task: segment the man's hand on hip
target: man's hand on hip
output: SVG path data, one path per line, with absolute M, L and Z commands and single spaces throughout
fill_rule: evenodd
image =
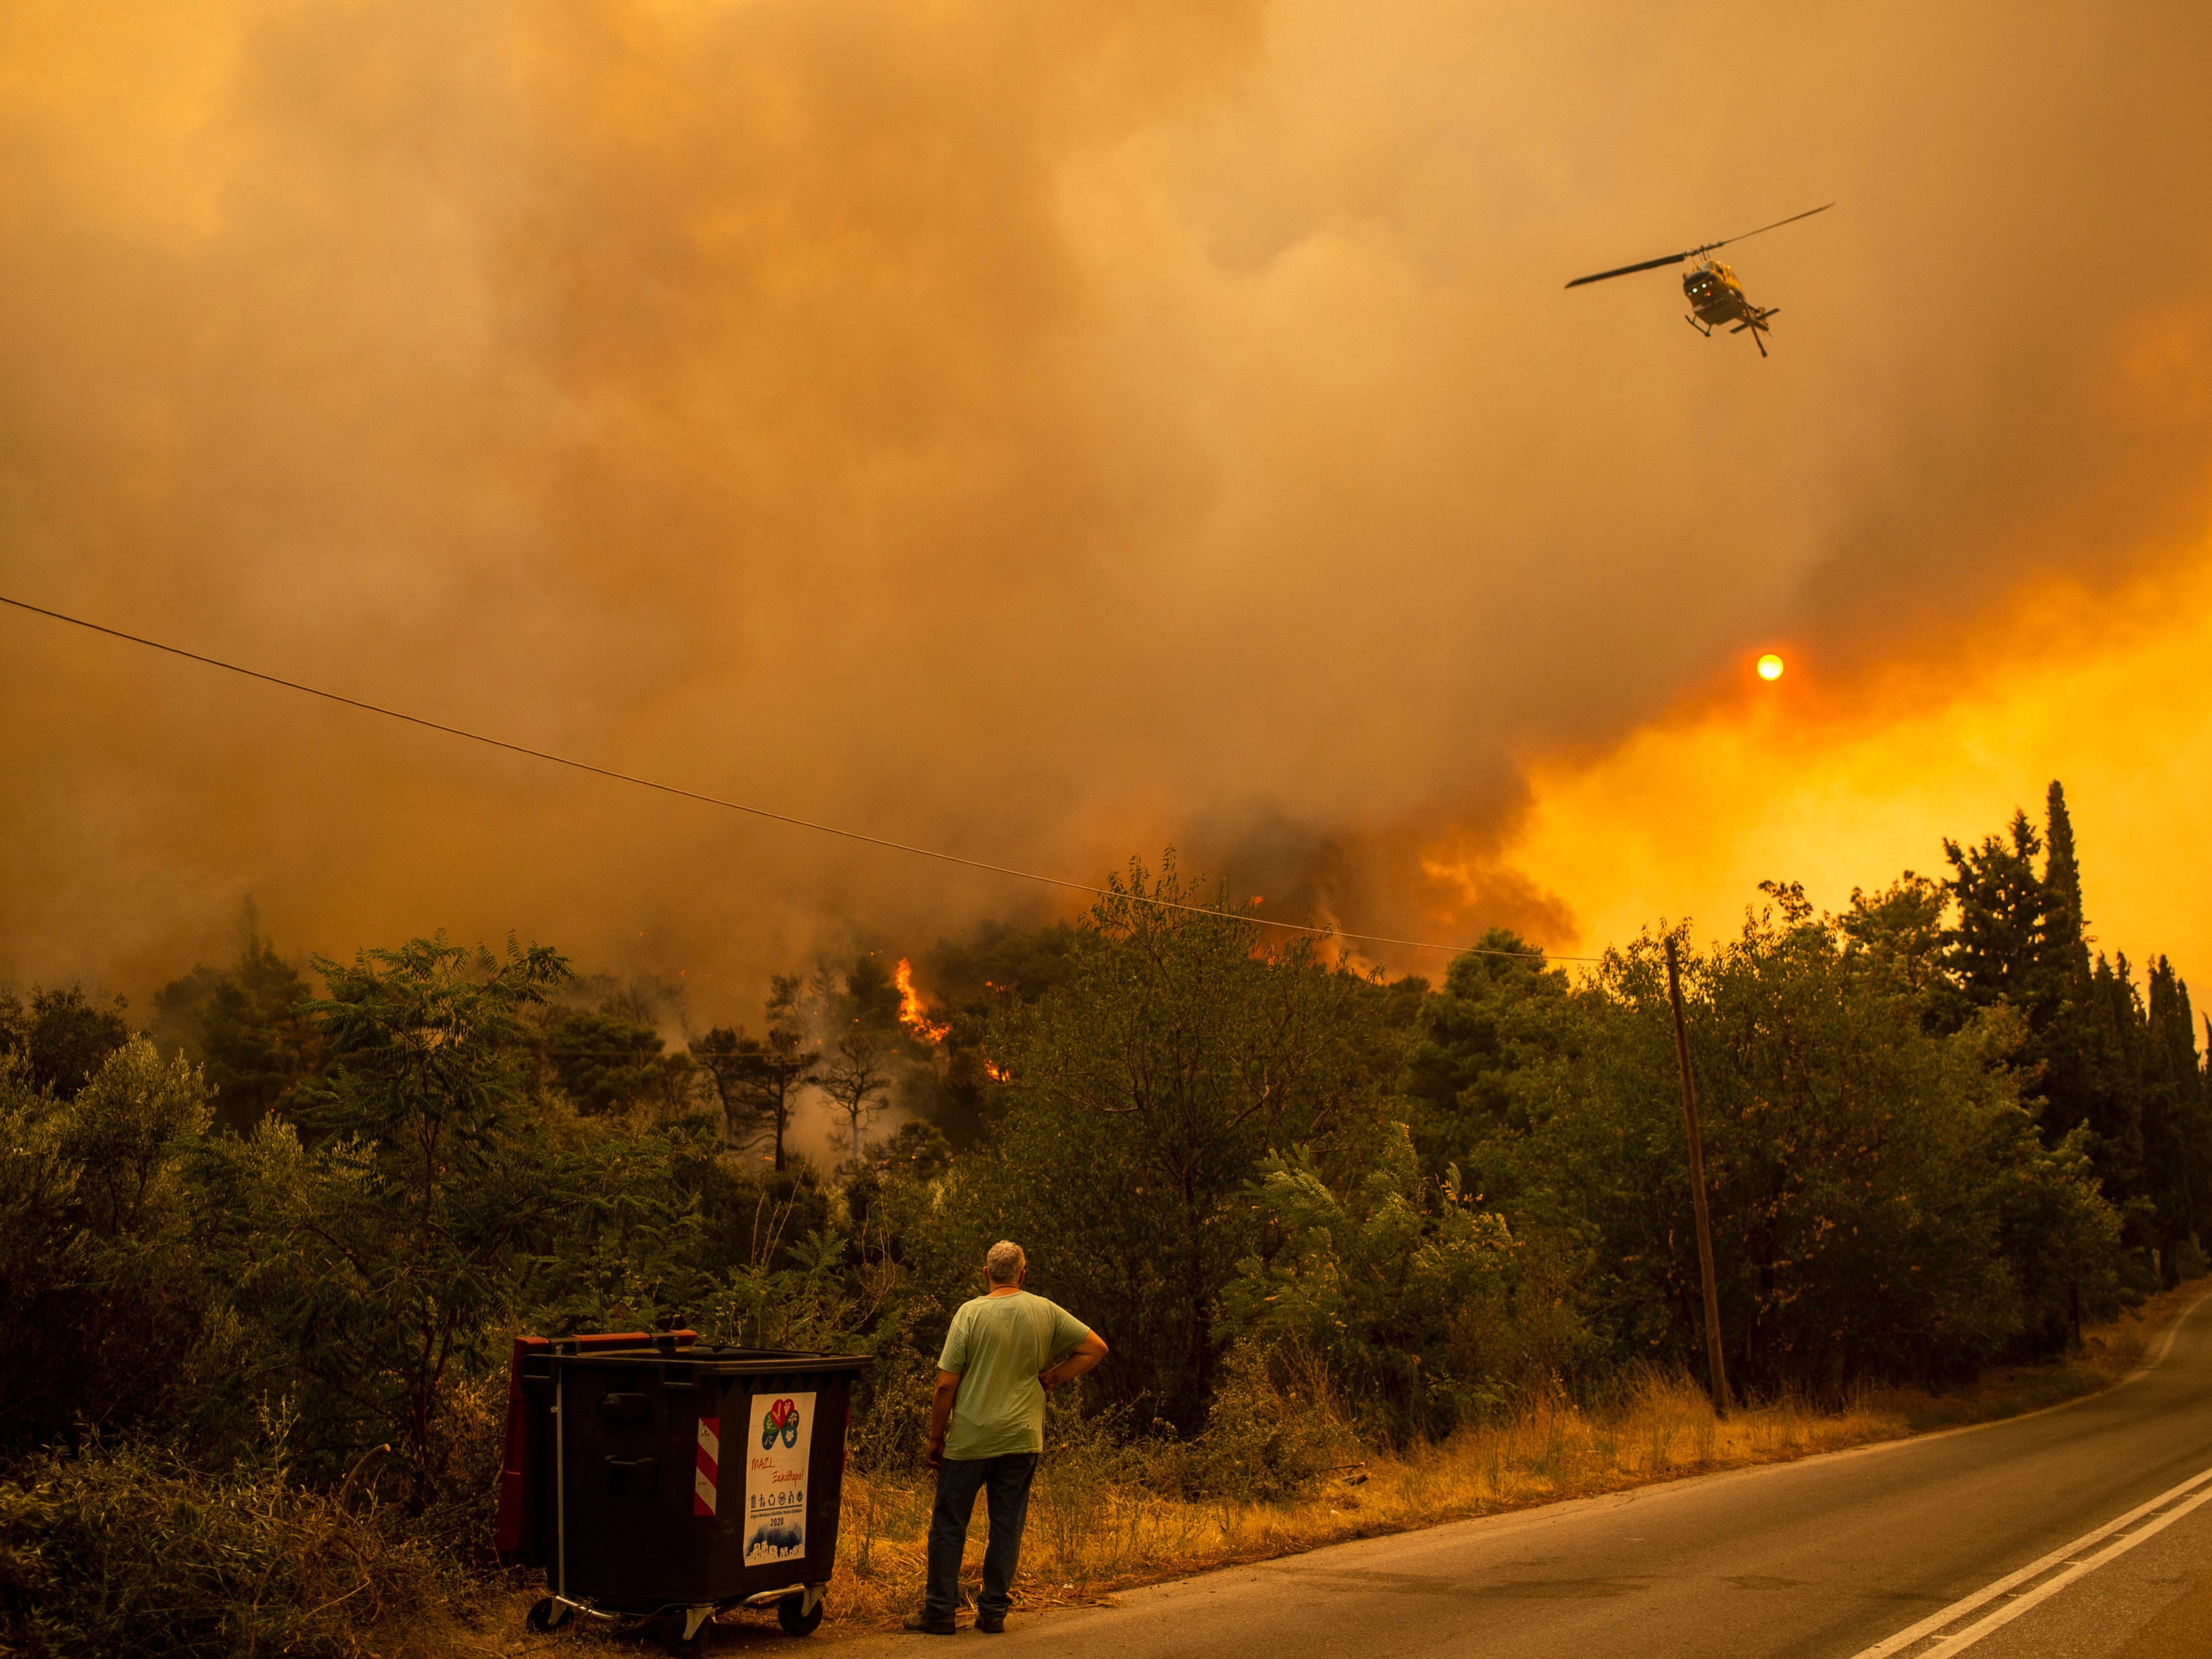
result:
M 1093 1332 L 1085 1335 L 1073 1351 L 1037 1376 L 1040 1385 L 1048 1392 L 1060 1382 L 1084 1375 L 1096 1367 L 1109 1352 L 1106 1343 Z

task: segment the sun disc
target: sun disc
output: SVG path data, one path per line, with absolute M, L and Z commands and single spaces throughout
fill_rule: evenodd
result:
M 1783 675 L 1784 665 L 1783 660 L 1778 655 L 1772 653 L 1763 654 L 1757 661 L 1757 672 L 1761 678 L 1770 682 L 1777 680 Z

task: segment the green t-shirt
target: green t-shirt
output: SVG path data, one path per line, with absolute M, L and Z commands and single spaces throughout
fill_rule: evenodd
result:
M 1015 1453 L 1042 1452 L 1046 1396 L 1037 1375 L 1073 1350 L 1091 1333 L 1088 1328 L 1047 1298 L 1022 1291 L 1011 1295 L 980 1297 L 962 1305 L 952 1319 L 938 1368 L 961 1376 L 944 1454 L 955 1460 L 975 1460 Z

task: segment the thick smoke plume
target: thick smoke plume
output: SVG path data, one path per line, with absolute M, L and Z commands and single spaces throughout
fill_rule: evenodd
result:
M 1784 637 L 1835 682 L 1939 655 L 1959 623 L 2056 570 L 2097 592 L 2200 542 L 2212 450 L 2212 15 L 2201 4 L 1801 8 L 1747 30 L 1686 4 L 744 3 L 162 3 L 12 7 L 0 21 L 0 559 L 5 592 L 415 711 L 712 791 L 1084 879 L 1168 841 L 1275 912 L 1458 938 L 1491 921 L 1562 938 L 1577 899 L 1514 878 L 1504 861 L 1530 758 L 1599 750 Z M 93 975 L 137 990 L 221 939 L 249 892 L 279 940 L 343 951 L 444 924 L 465 937 L 523 931 L 604 963 L 678 969 L 714 1013 L 749 1008 L 763 971 L 860 924 L 893 935 L 1055 907 L 1054 897 L 672 803 L 295 699 L 13 614 L 1 616 L 0 976 Z M 1566 277 L 1736 231 L 1834 197 L 1836 211 L 1729 251 L 1753 298 L 1780 306 L 1774 358 L 1691 335 L 1669 271 L 1564 293 Z

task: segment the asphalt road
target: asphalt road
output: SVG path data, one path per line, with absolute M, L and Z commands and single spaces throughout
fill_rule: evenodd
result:
M 1964 1659 L 2206 1659 L 2212 1655 L 2212 1508 L 2199 1510 L 2125 1556 L 2099 1569 L 1970 1650 Z
M 1469 1656 L 1514 1659 L 2212 1659 L 2212 1502 L 2192 1508 L 2191 1478 L 2212 1471 L 2212 1297 L 2176 1324 L 2157 1363 L 2105 1395 L 2011 1422 L 1358 1542 L 1121 1595 L 1113 1607 L 1014 1618 L 1004 1636 L 900 1637 L 839 1644 L 841 1651 L 956 1642 L 1012 1656 L 1042 1649 L 1122 1659 L 1305 1659 L 1305 1656 Z M 2048 1557 L 2039 1574 L 1901 1644 L 1893 1639 Z M 2165 1495 L 2166 1504 L 2086 1544 L 2081 1541 Z M 1961 1646 L 1960 1636 L 1996 1613 L 2010 1620 Z

